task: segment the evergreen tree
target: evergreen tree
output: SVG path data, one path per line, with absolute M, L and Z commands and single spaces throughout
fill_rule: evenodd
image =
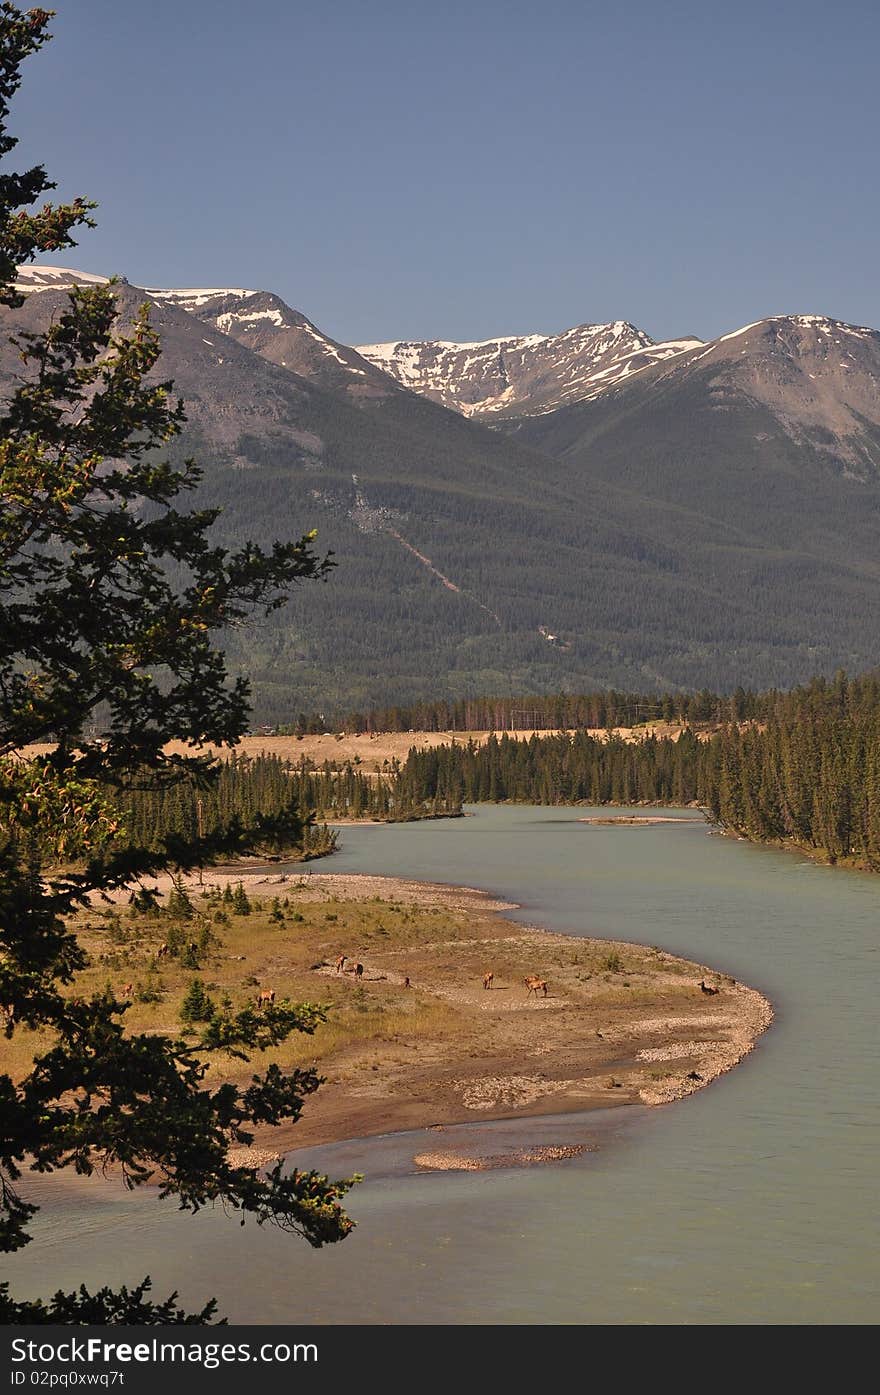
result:
M 132 780 L 166 791 L 181 779 L 210 786 L 219 770 L 208 758 L 166 753 L 167 742 L 232 745 L 247 728 L 248 684 L 230 681 L 212 636 L 256 610 L 275 610 L 294 582 L 321 579 L 329 566 L 313 551 L 313 534 L 263 551 L 250 543 L 230 554 L 208 537 L 217 512 L 183 510 L 180 500 L 200 479 L 194 462 L 175 468 L 160 453 L 181 429 L 182 407 L 154 373 L 160 347 L 145 309 L 128 332 L 117 324 L 113 284 L 76 288 L 44 334 L 19 334 L 20 384 L 0 411 L 0 1001 L 6 1006 L 6 1035 L 32 1030 L 51 1043 L 21 1080 L 0 1075 L 0 1250 L 24 1246 L 36 1205 L 19 1192 L 24 1172 L 119 1165 L 132 1186 L 154 1177 L 183 1210 L 196 1211 L 210 1199 L 304 1236 L 313 1246 L 340 1239 L 352 1228 L 340 1205 L 348 1184 L 277 1167 L 266 1174 L 231 1161 L 230 1146 L 251 1141 L 253 1127 L 298 1118 L 303 1101 L 321 1082 L 313 1069 L 253 1076 L 246 1088 L 203 1089 L 209 1058 L 220 1050 L 240 1056 L 276 1046 L 295 1030 L 312 1032 L 323 1014 L 315 1007 L 285 1005 L 211 1021 L 194 1044 L 167 1035 L 124 1032 L 125 1005 L 108 992 L 84 999 L 69 992 L 87 960 L 68 919 L 91 900 L 171 867 L 186 869 L 259 845 L 273 826 L 270 818 L 234 819 L 204 838 L 169 830 L 156 848 L 134 845 L 119 811 L 118 790 Z M 22 304 L 14 285 L 18 264 L 73 245 L 73 232 L 91 219 L 85 201 L 33 208 L 52 185 L 40 167 L 0 176 L 0 303 Z M 0 1321 L 120 1321 L 120 1313 L 146 1323 L 186 1319 L 172 1303 L 151 1304 L 145 1288 L 56 1296 L 51 1305 L 15 1301 L 0 1287 Z M 49 12 L 2 3 L 0 7 L 0 157 L 14 149 L 6 120 L 23 61 L 46 42 Z M 14 756 L 31 742 L 52 742 L 50 754 L 24 760 Z
M 185 1024 L 208 1022 L 215 1016 L 216 1008 L 200 978 L 192 978 L 183 1000 L 180 1011 L 180 1019 Z
M 169 894 L 167 908 L 169 914 L 179 919 L 191 919 L 195 913 L 193 905 L 180 877 L 175 877 Z

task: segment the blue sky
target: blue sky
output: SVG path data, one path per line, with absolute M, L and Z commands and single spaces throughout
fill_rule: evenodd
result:
M 581 0 L 435 0 L 311 0 L 175 0 L 56 0 L 55 39 L 27 65 L 10 124 L 21 139 L 17 161 L 43 161 L 63 192 L 97 198 L 99 227 L 62 260 L 86 270 L 121 273 L 137 284 L 271 288 L 344 343 L 401 338 L 482 339 L 499 333 L 554 332 L 583 321 L 632 320 L 658 339 L 693 333 L 707 338 L 772 313 L 816 312 L 880 328 L 880 278 L 877 274 L 880 6 L 870 2 L 633 0 L 627 6 Z

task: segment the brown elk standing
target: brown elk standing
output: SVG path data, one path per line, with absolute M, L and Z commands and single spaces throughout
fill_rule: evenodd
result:
M 720 990 L 716 987 L 707 986 L 702 978 L 701 980 L 700 987 L 703 993 L 707 995 L 716 995 Z
M 344 953 L 339 955 L 335 961 L 335 971 L 338 975 L 343 972 L 347 957 Z
M 528 991 L 528 995 L 534 992 L 536 998 L 540 990 L 545 998 L 547 995 L 547 981 L 535 976 L 526 976 L 523 981 Z
M 355 966 L 354 972 L 356 977 L 359 979 L 363 977 L 364 967 L 362 963 L 358 962 Z
M 491 989 L 494 978 L 494 973 L 491 971 L 487 971 L 483 976 L 483 987 L 485 991 Z
M 170 952 L 170 948 L 168 942 L 163 942 L 158 948 L 156 954 L 156 958 L 162 958 L 167 956 Z
M 121 997 L 126 998 L 131 998 L 133 991 L 133 983 L 129 983 L 121 988 Z
M 274 1005 L 275 997 L 275 989 L 267 989 L 262 991 L 258 994 L 257 1001 L 258 1008 Z

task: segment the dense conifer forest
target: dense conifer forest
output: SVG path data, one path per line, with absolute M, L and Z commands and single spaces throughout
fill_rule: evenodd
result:
M 416 801 L 624 804 L 699 805 L 716 825 L 756 841 L 793 844 L 832 861 L 853 861 L 868 868 L 880 868 L 880 680 L 875 673 L 850 680 L 841 672 L 830 682 L 820 678 L 787 694 L 746 695 L 746 713 L 736 718 L 730 709 L 714 729 L 685 726 L 679 735 L 627 741 L 617 737 L 591 736 L 585 729 L 522 739 L 493 735 L 481 747 L 471 741 L 411 752 L 400 773 L 400 798 Z M 626 699 L 613 710 L 625 711 Z
M 409 730 L 407 722 L 420 722 L 419 730 L 494 729 L 483 745 L 467 738 L 427 750 L 413 747 L 404 763 L 391 762 L 386 772 L 366 773 L 350 762 L 318 765 L 306 758 L 291 763 L 276 756 L 235 757 L 223 765 L 218 781 L 206 790 L 186 782 L 164 790 L 130 791 L 123 796 L 131 836 L 148 847 L 170 832 L 187 837 L 208 834 L 232 817 L 288 816 L 288 837 L 276 842 L 275 852 L 306 858 L 333 852 L 337 835 L 326 825 L 340 819 L 406 820 L 460 815 L 463 804 L 486 802 L 555 804 L 699 806 L 714 824 L 752 840 L 795 845 L 827 859 L 880 869 L 880 676 L 874 673 L 851 679 L 839 672 L 833 680 L 818 679 L 790 692 L 654 696 L 611 692 L 544 699 L 480 699 L 449 705 L 441 703 L 357 715 L 354 730 Z M 659 736 L 643 714 L 652 702 L 659 721 L 682 722 L 680 731 Z M 515 736 L 518 712 L 529 712 L 527 727 L 562 728 L 522 739 Z M 640 739 L 626 740 L 610 729 L 636 723 L 648 722 Z
M 636 693 L 607 690 L 584 693 L 559 693 L 552 695 L 478 697 L 451 701 L 438 701 L 371 709 L 365 712 L 300 714 L 295 722 L 277 728 L 281 733 L 312 734 L 334 729 L 356 733 L 426 731 L 432 732 L 517 731 L 598 728 L 681 721 L 692 723 L 745 719 L 765 711 L 771 695 L 762 695 L 740 688 L 728 697 L 705 690 L 695 693 Z
M 217 781 L 203 789 L 193 781 L 183 781 L 167 788 L 129 789 L 119 798 L 126 815 L 126 832 L 137 846 L 152 848 L 170 834 L 187 838 L 209 836 L 235 818 L 249 826 L 258 815 L 280 822 L 281 831 L 268 841 L 266 850 L 307 860 L 334 851 L 338 837 L 327 825 L 326 820 L 356 818 L 393 821 L 460 814 L 460 804 L 432 796 L 426 801 L 415 795 L 411 781 L 402 781 L 397 767 L 391 767 L 387 775 L 368 776 L 348 762 L 338 769 L 304 760 L 294 764 L 273 755 L 234 757 L 221 765 Z

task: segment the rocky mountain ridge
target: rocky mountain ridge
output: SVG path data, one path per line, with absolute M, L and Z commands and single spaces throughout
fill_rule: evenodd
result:
M 146 291 L 119 279 L 120 326 L 127 327 L 146 298 L 163 348 L 156 375 L 173 381 L 187 408 L 186 433 L 168 447 L 173 457 L 194 456 L 205 474 L 196 502 L 219 506 L 218 542 L 267 541 L 317 527 L 320 549 L 332 548 L 339 563 L 326 586 L 296 588 L 287 607 L 253 629 L 224 638 L 236 667 L 252 679 L 259 721 L 288 721 L 292 707 L 333 711 L 448 696 L 534 692 L 787 685 L 840 666 L 855 672 L 876 664 L 880 574 L 876 540 L 880 519 L 880 334 L 817 315 L 774 316 L 704 343 L 679 341 L 661 358 L 642 332 L 623 322 L 560 335 L 543 381 L 535 355 L 548 352 L 546 335 L 518 348 L 523 372 L 502 411 L 466 414 L 421 395 L 266 291 L 243 288 Z M 1 312 L 0 395 L 8 395 L 25 371 L 10 334 L 43 328 L 66 307 L 66 286 L 106 279 L 57 267 L 23 268 L 24 306 Z
M 589 401 L 649 366 L 703 344 L 701 340 L 689 338 L 658 344 L 644 331 L 624 320 L 605 324 L 582 324 L 556 335 L 536 334 L 498 338 L 473 343 L 401 341 L 358 346 L 360 355 L 408 387 L 467 416 L 494 419 L 547 413 L 577 401 Z

